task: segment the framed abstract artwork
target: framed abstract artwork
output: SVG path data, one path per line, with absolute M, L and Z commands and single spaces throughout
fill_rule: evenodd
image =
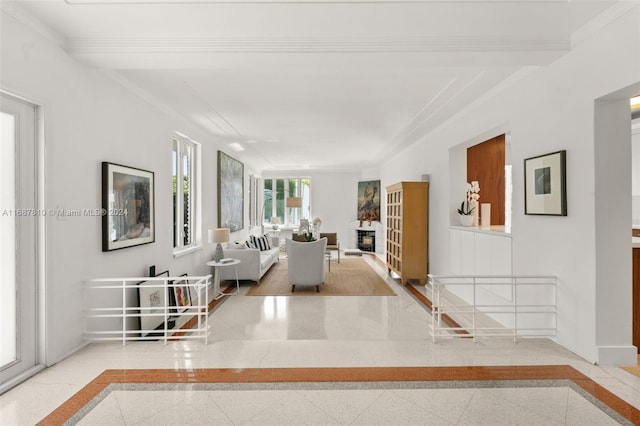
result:
M 560 151 L 530 158 L 524 160 L 525 182 L 525 214 L 530 215 L 546 215 L 567 216 L 566 175 L 566 150 Z
M 364 221 L 380 221 L 380 180 L 374 180 L 372 181 L 366 181 L 358 182 L 358 197 L 357 220 Z
M 154 173 L 149 171 L 111 163 L 102 162 L 102 251 L 105 252 L 155 242 L 154 203 Z
M 229 228 L 231 232 L 240 230 L 244 228 L 244 165 L 239 161 L 229 156 L 222 151 L 218 151 L 218 217 L 218 228 Z

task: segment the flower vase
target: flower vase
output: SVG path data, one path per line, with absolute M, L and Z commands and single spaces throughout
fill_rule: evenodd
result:
M 462 226 L 468 227 L 473 226 L 474 222 L 474 215 L 472 214 L 470 215 L 459 215 Z

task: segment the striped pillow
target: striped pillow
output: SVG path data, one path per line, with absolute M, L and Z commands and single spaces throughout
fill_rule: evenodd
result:
M 247 247 L 248 248 L 253 249 L 257 249 L 257 248 L 250 237 L 245 243 Z
M 272 248 L 271 245 L 270 238 L 267 234 L 259 236 L 253 235 L 250 236 L 250 240 L 256 248 L 257 248 L 261 251 L 269 250 Z

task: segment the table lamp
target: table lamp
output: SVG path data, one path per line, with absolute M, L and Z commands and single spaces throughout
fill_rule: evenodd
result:
M 217 243 L 215 251 L 213 260 L 216 262 L 220 262 L 224 255 L 221 243 L 228 242 L 230 237 L 230 228 L 215 228 L 208 231 L 208 239 L 209 243 Z
M 280 223 L 280 221 L 279 217 L 273 217 L 271 218 L 272 228 L 275 230 L 277 230 Z

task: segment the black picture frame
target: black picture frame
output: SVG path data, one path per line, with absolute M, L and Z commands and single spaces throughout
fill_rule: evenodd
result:
M 149 171 L 108 162 L 102 162 L 102 251 L 106 252 L 154 242 L 155 238 L 155 227 L 154 212 L 155 208 L 154 173 Z
M 171 309 L 173 296 L 173 292 L 167 292 L 167 287 L 159 286 L 160 281 L 155 280 L 145 281 L 138 282 L 137 291 L 138 289 L 138 305 L 140 309 L 140 314 L 150 313 L 157 314 L 163 314 L 165 304 L 169 309 L 168 313 L 172 313 Z M 145 317 L 141 315 L 139 318 L 139 328 L 142 336 L 157 336 L 161 334 L 152 332 L 154 330 L 164 329 L 164 317 L 159 315 L 155 316 Z M 153 277 L 170 276 L 169 270 L 166 270 L 155 275 Z M 175 324 L 174 320 L 168 318 L 167 328 L 172 329 Z
M 218 179 L 218 228 L 229 228 L 230 232 L 238 231 L 244 228 L 244 164 L 221 151 L 218 151 L 217 163 Z
M 559 151 L 525 159 L 524 163 L 525 185 L 525 215 L 540 215 L 567 216 L 566 171 L 566 150 Z

